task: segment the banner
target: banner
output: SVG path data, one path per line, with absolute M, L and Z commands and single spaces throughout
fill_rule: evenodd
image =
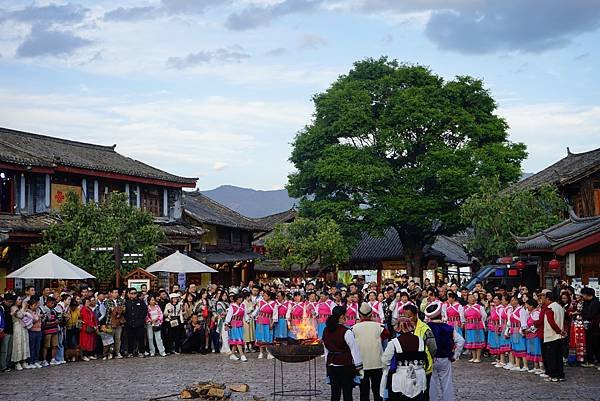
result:
M 61 184 L 56 184 L 52 183 L 51 186 L 51 209 L 59 209 L 65 201 L 67 196 L 67 192 L 74 192 L 78 196 L 78 200 L 82 198 L 82 188 L 78 186 L 67 185 Z

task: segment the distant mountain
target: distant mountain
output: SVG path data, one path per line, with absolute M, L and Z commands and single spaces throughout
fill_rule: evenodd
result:
M 243 188 L 230 185 L 223 185 L 214 189 L 201 192 L 208 197 L 230 208 L 247 217 L 261 217 L 277 213 L 288 210 L 297 204 L 297 200 L 288 196 L 287 189 L 266 191 L 247 188 Z

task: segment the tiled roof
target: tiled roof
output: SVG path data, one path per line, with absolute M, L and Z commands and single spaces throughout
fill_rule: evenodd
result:
M 403 248 L 400 239 L 396 230 L 392 228 L 387 228 L 381 237 L 375 237 L 363 232 L 359 241 L 350 258 L 350 262 L 369 262 L 383 260 L 395 260 L 403 258 Z
M 49 214 L 47 213 L 40 213 L 38 214 L 29 215 L 15 214 L 0 214 L 0 232 L 6 233 L 15 232 L 40 232 L 53 224 L 57 223 L 57 219 Z
M 567 156 L 543 170 L 511 186 L 509 190 L 516 190 L 532 188 L 537 188 L 545 184 L 558 185 L 564 185 L 576 181 L 590 173 L 600 170 L 600 148 L 582 153 L 572 153 L 569 151 Z
M 289 272 L 289 270 L 282 267 L 279 260 L 269 259 L 265 260 L 257 261 L 254 267 L 254 271 L 258 272 L 275 273 Z M 314 263 L 306 269 L 311 272 L 315 272 L 319 271 L 321 267 L 318 263 Z M 291 268 L 292 272 L 300 272 L 301 270 L 299 266 L 294 266 Z
M 232 263 L 240 261 L 251 260 L 258 260 L 264 258 L 264 256 L 250 251 L 246 252 L 234 252 L 236 251 L 228 252 L 223 251 L 217 252 L 206 252 L 208 253 L 193 251 L 188 255 L 194 258 L 205 263 L 211 264 L 224 263 Z
M 269 231 L 274 229 L 276 225 L 281 223 L 290 222 L 297 217 L 297 211 L 293 208 L 286 211 L 266 216 L 259 218 L 252 218 L 254 221 L 267 228 Z
M 234 228 L 239 228 L 251 231 L 266 231 L 266 227 L 254 220 L 244 216 L 211 199 L 197 191 L 191 192 L 184 192 L 183 203 L 184 213 L 193 219 L 201 223 L 211 224 Z
M 565 245 L 579 240 L 596 233 L 600 232 L 600 216 L 581 218 L 575 215 L 572 209 L 569 212 L 569 219 L 563 221 L 543 231 L 527 237 L 515 237 L 518 243 L 518 250 L 534 249 L 545 250 L 555 250 Z
M 402 244 L 397 232 L 394 228 L 387 228 L 381 237 L 372 236 L 366 233 L 363 233 L 350 258 L 351 263 L 371 262 L 375 262 L 383 260 L 402 260 L 404 256 Z M 423 247 L 423 251 L 426 256 L 438 256 L 443 258 L 445 262 L 454 264 L 465 265 L 470 264 L 470 259 L 461 241 L 462 237 L 458 236 L 454 237 L 442 236 L 438 236 L 433 245 Z
M 105 146 L 73 141 L 3 128 L 0 128 L 0 162 L 25 166 L 55 168 L 61 166 L 128 175 L 136 177 L 165 181 L 190 185 L 195 185 L 197 178 L 189 178 L 176 176 L 115 152 L 115 146 Z
M 168 237 L 172 236 L 179 237 L 199 238 L 208 231 L 200 227 L 182 223 L 178 222 L 172 223 L 158 223 L 161 229 L 165 234 Z

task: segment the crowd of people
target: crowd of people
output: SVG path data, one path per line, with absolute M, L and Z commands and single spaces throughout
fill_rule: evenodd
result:
M 578 295 L 564 282 L 553 289 L 531 291 L 526 287 L 511 288 L 497 287 L 487 292 L 480 283 L 471 292 L 449 281 L 432 286 L 426 279 L 423 288 L 404 274 L 400 281 L 378 285 L 356 281 L 349 284 L 327 283 L 320 279 L 300 284 L 278 281 L 261 285 L 251 282 L 226 289 L 215 284 L 200 289 L 194 283 L 184 289 L 177 286 L 149 291 L 147 287 L 96 291 L 86 286 L 62 289 L 56 293 L 45 287 L 39 296 L 31 285 L 22 293 L 6 292 L 0 301 L 0 371 L 42 368 L 82 360 L 164 356 L 182 353 L 223 353 L 232 360 L 248 362 L 248 353 L 257 353 L 257 358 L 273 359 L 266 346 L 275 342 L 319 337 L 324 346 L 328 381 L 332 388 L 332 400 L 351 400 L 354 386 L 360 386 L 361 400 L 376 399 L 453 400 L 452 363 L 467 353 L 469 363 L 480 364 L 485 356 L 492 356 L 494 366 L 516 372 L 529 372 L 553 383 L 564 379 L 564 363 L 600 368 L 600 303 L 591 288 L 583 288 Z

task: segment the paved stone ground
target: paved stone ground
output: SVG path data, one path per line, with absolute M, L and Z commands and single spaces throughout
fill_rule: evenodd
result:
M 255 395 L 270 401 L 273 382 L 273 360 L 256 360 L 256 354 L 250 354 L 250 363 L 235 362 L 219 355 L 183 355 L 160 358 L 130 359 L 71 363 L 55 367 L 17 372 L 0 373 L 0 400 L 147 400 L 176 393 L 185 386 L 194 382 L 211 380 L 224 383 L 243 382 L 250 385 L 250 392 L 246 394 L 233 394 L 232 401 L 251 401 Z M 533 374 L 509 372 L 484 363 L 477 365 L 459 361 L 454 364 L 454 381 L 458 400 L 600 400 L 600 371 L 594 369 L 566 368 L 567 382 L 548 383 Z M 308 368 L 306 364 L 286 364 L 286 380 L 303 385 L 308 382 Z M 329 400 L 329 389 L 323 380 L 324 373 L 323 360 L 319 359 L 317 363 L 318 386 L 323 392 L 317 400 Z M 292 401 L 299 401 L 307 398 L 293 396 Z M 164 400 L 173 401 L 178 397 L 171 397 Z M 358 399 L 358 390 L 355 390 L 355 399 Z

